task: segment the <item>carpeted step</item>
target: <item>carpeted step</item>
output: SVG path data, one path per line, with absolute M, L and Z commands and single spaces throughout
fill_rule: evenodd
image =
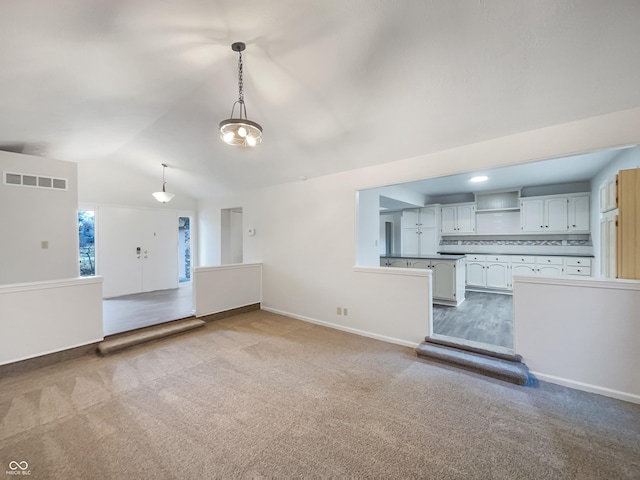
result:
M 416 348 L 416 352 L 419 357 L 423 358 L 436 360 L 445 363 L 461 367 L 489 376 L 520 385 L 525 385 L 529 378 L 529 373 L 528 369 L 524 363 L 497 358 L 452 347 L 425 342 L 423 342 Z
M 435 334 L 425 338 L 425 342 L 459 349 L 505 360 L 518 363 L 522 362 L 522 356 L 514 353 L 510 348 L 502 347 L 444 335 Z
M 206 324 L 203 320 L 195 319 L 186 319 L 165 324 L 161 324 L 131 333 L 114 336 L 99 343 L 97 349 L 100 354 L 107 355 L 132 346 L 144 343 L 185 332 L 198 328 L 204 327 Z

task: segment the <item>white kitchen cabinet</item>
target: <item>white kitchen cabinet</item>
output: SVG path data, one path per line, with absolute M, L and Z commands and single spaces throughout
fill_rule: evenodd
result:
M 559 232 L 566 233 L 568 229 L 568 199 L 565 197 L 555 197 L 548 199 L 523 199 L 521 202 L 521 230 L 526 233 L 548 233 Z
M 509 290 L 511 281 L 509 256 L 501 255 L 467 255 L 467 287 L 471 287 Z
M 437 226 L 439 221 L 439 208 L 434 206 L 432 207 L 424 207 L 420 209 L 414 209 L 404 210 L 402 214 L 402 255 L 428 255 L 437 253 L 439 242 L 439 234 Z
M 521 233 L 590 233 L 590 196 L 587 192 L 581 194 L 559 195 L 540 197 L 523 198 L 520 205 L 521 223 Z
M 441 207 L 441 233 L 445 235 L 467 234 L 471 234 L 475 233 L 475 212 L 476 208 L 475 203 L 464 203 L 462 204 L 454 204 Z
M 600 223 L 600 275 L 608 278 L 617 278 L 617 234 L 618 212 L 616 209 L 603 214 Z
M 568 210 L 569 208 L 568 217 L 568 229 L 570 233 L 590 233 L 590 194 L 585 194 L 583 195 L 578 195 L 569 197 Z
M 409 268 L 413 268 L 430 269 L 431 267 L 431 260 L 424 259 L 410 259 L 412 260 L 407 260 L 407 265 Z
M 520 275 L 536 275 L 536 268 L 535 263 L 532 264 L 512 264 L 511 270 L 511 276 Z M 512 285 L 513 287 L 513 282 Z
M 563 273 L 563 257 L 555 256 L 548 256 L 542 257 L 536 256 L 536 274 L 543 276 L 561 276 Z
M 466 285 L 470 287 L 486 287 L 485 263 L 486 257 L 483 255 L 467 255 L 466 268 Z
M 585 257 L 565 257 L 563 267 L 565 275 L 572 276 L 591 276 L 591 266 L 592 262 L 591 258 Z
M 510 276 L 510 266 L 508 260 L 506 262 L 492 261 L 488 261 L 485 266 L 486 286 L 487 288 L 498 289 L 507 289 L 511 287 Z
M 618 179 L 616 175 L 606 180 L 600 187 L 599 190 L 599 209 L 601 213 L 607 212 L 618 208 L 617 201 L 617 183 Z
M 465 272 L 464 265 L 465 263 L 464 256 L 457 260 L 451 259 L 427 258 L 422 259 L 414 258 L 385 258 L 381 259 L 380 265 L 387 267 L 413 268 L 432 269 L 432 290 L 434 303 L 457 306 L 464 300 L 465 284 Z

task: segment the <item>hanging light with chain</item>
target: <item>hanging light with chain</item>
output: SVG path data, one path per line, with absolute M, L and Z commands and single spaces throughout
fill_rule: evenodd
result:
M 221 139 L 226 143 L 233 146 L 252 147 L 262 142 L 262 128 L 258 123 L 248 120 L 244 99 L 243 76 L 243 66 L 242 53 L 247 46 L 241 42 L 232 43 L 232 50 L 239 53 L 238 68 L 238 78 L 239 96 L 232 106 L 231 118 L 223 120 L 219 125 Z M 236 105 L 239 108 L 238 117 L 234 118 Z

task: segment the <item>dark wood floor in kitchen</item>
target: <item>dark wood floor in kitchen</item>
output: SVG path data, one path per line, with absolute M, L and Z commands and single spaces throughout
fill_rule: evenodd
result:
M 467 291 L 465 300 L 459 307 L 453 307 L 437 305 L 433 305 L 433 327 L 434 333 L 513 349 L 513 297 L 509 295 Z

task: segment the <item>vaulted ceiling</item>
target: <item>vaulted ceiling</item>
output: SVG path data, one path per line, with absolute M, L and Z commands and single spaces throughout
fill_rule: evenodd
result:
M 109 161 L 158 177 L 163 161 L 171 167 L 172 184 L 198 198 L 378 164 L 523 131 L 640 106 L 640 3 L 636 0 L 436 0 L 24 0 L 2 0 L 0 8 L 0 148 L 78 162 Z M 254 149 L 236 149 L 220 142 L 217 123 L 228 117 L 237 95 L 237 55 L 229 46 L 236 41 L 245 41 L 245 98 L 249 117 L 264 126 L 263 143 Z

